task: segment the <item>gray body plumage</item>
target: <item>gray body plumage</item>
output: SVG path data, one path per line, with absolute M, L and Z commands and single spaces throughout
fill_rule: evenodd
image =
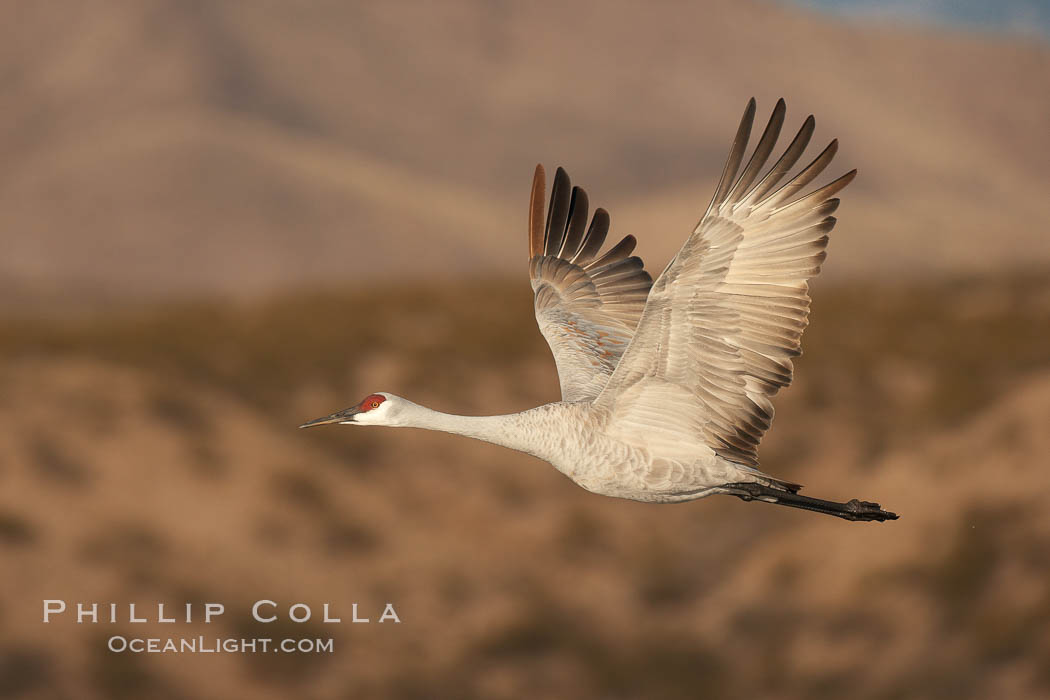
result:
M 588 402 L 556 402 L 513 414 L 493 416 L 461 416 L 437 412 L 391 395 L 395 403 L 383 424 L 443 431 L 486 441 L 526 453 L 548 462 L 583 488 L 598 494 L 648 502 L 670 502 L 693 499 L 721 492 L 721 485 L 746 481 L 769 484 L 775 481 L 754 470 L 717 457 L 711 449 L 693 440 L 680 439 L 676 450 L 670 452 L 663 448 L 663 439 L 658 444 L 661 449 L 654 451 L 644 439 L 618 434 L 609 426 L 614 423 L 607 411 Z

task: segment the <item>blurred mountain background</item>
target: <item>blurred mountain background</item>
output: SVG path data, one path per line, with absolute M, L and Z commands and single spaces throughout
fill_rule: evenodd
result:
M 1033 2 L 885 4 L 842 2 L 307 3 L 113 0 L 105 3 L 9 3 L 0 10 L 0 236 L 0 562 L 0 698 L 525 698 L 1039 698 L 1050 694 L 1050 516 L 1041 501 L 1050 490 L 1050 199 L 1046 198 L 1050 59 L 1045 5 Z M 814 112 L 819 142 L 842 139 L 832 176 L 858 166 L 861 175 L 845 193 L 793 386 L 777 398 L 778 417 L 760 452 L 765 470 L 808 485 L 811 496 L 877 499 L 903 518 L 869 526 L 731 499 L 658 507 L 593 497 L 532 458 L 450 436 L 382 429 L 297 431 L 294 426 L 384 389 L 453 413 L 508 413 L 558 398 L 553 362 L 534 324 L 526 269 L 525 206 L 534 163 L 563 166 L 612 217 L 614 233 L 635 233 L 649 270 L 661 271 L 706 206 L 742 109 L 755 94 L 761 120 L 785 96 L 790 132 Z M 335 637 L 335 655 L 129 655 L 105 651 L 108 636 Z M 41 624 L 41 599 L 149 604 L 224 601 L 229 613 L 216 625 Z M 257 598 L 373 613 L 394 602 L 402 625 L 255 624 L 245 614 Z
M 1050 56 L 1044 41 L 842 21 L 791 6 L 752 2 L 580 3 L 361 3 L 205 2 L 118 0 L 105 3 L 18 3 L 4 9 L 3 109 L 0 113 L 0 227 L 7 243 L 0 263 L 7 307 L 63 299 L 144 299 L 215 294 L 243 297 L 320 284 L 520 275 L 526 253 L 521 224 L 534 163 L 562 164 L 613 217 L 614 230 L 638 234 L 641 254 L 662 268 L 705 207 L 745 100 L 755 94 L 765 114 L 784 95 L 793 131 L 811 111 L 818 117 L 817 140 L 842 139 L 837 172 L 856 166 L 862 171 L 843 212 L 851 227 L 834 238 L 827 277 L 888 279 L 1050 262 L 1050 210 L 1045 195 Z

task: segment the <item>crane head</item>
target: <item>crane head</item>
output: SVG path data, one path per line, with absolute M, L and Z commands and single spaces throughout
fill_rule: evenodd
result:
M 366 397 L 359 403 L 351 407 L 324 417 L 309 421 L 299 427 L 304 428 L 330 424 L 386 424 L 397 398 L 392 395 L 384 393 L 375 393 Z

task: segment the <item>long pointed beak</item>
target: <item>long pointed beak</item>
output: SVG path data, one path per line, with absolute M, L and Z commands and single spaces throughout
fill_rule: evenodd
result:
M 321 425 L 354 422 L 353 416 L 360 412 L 356 406 L 330 415 L 309 421 L 299 426 L 302 429 Z

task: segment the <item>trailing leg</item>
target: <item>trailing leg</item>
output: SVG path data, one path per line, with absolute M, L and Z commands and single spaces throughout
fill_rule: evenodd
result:
M 791 492 L 756 483 L 739 483 L 728 485 L 725 492 L 747 501 L 755 500 L 813 511 L 853 521 L 881 521 L 898 519 L 899 515 L 881 509 L 880 504 L 854 499 L 843 503 L 807 497 Z

